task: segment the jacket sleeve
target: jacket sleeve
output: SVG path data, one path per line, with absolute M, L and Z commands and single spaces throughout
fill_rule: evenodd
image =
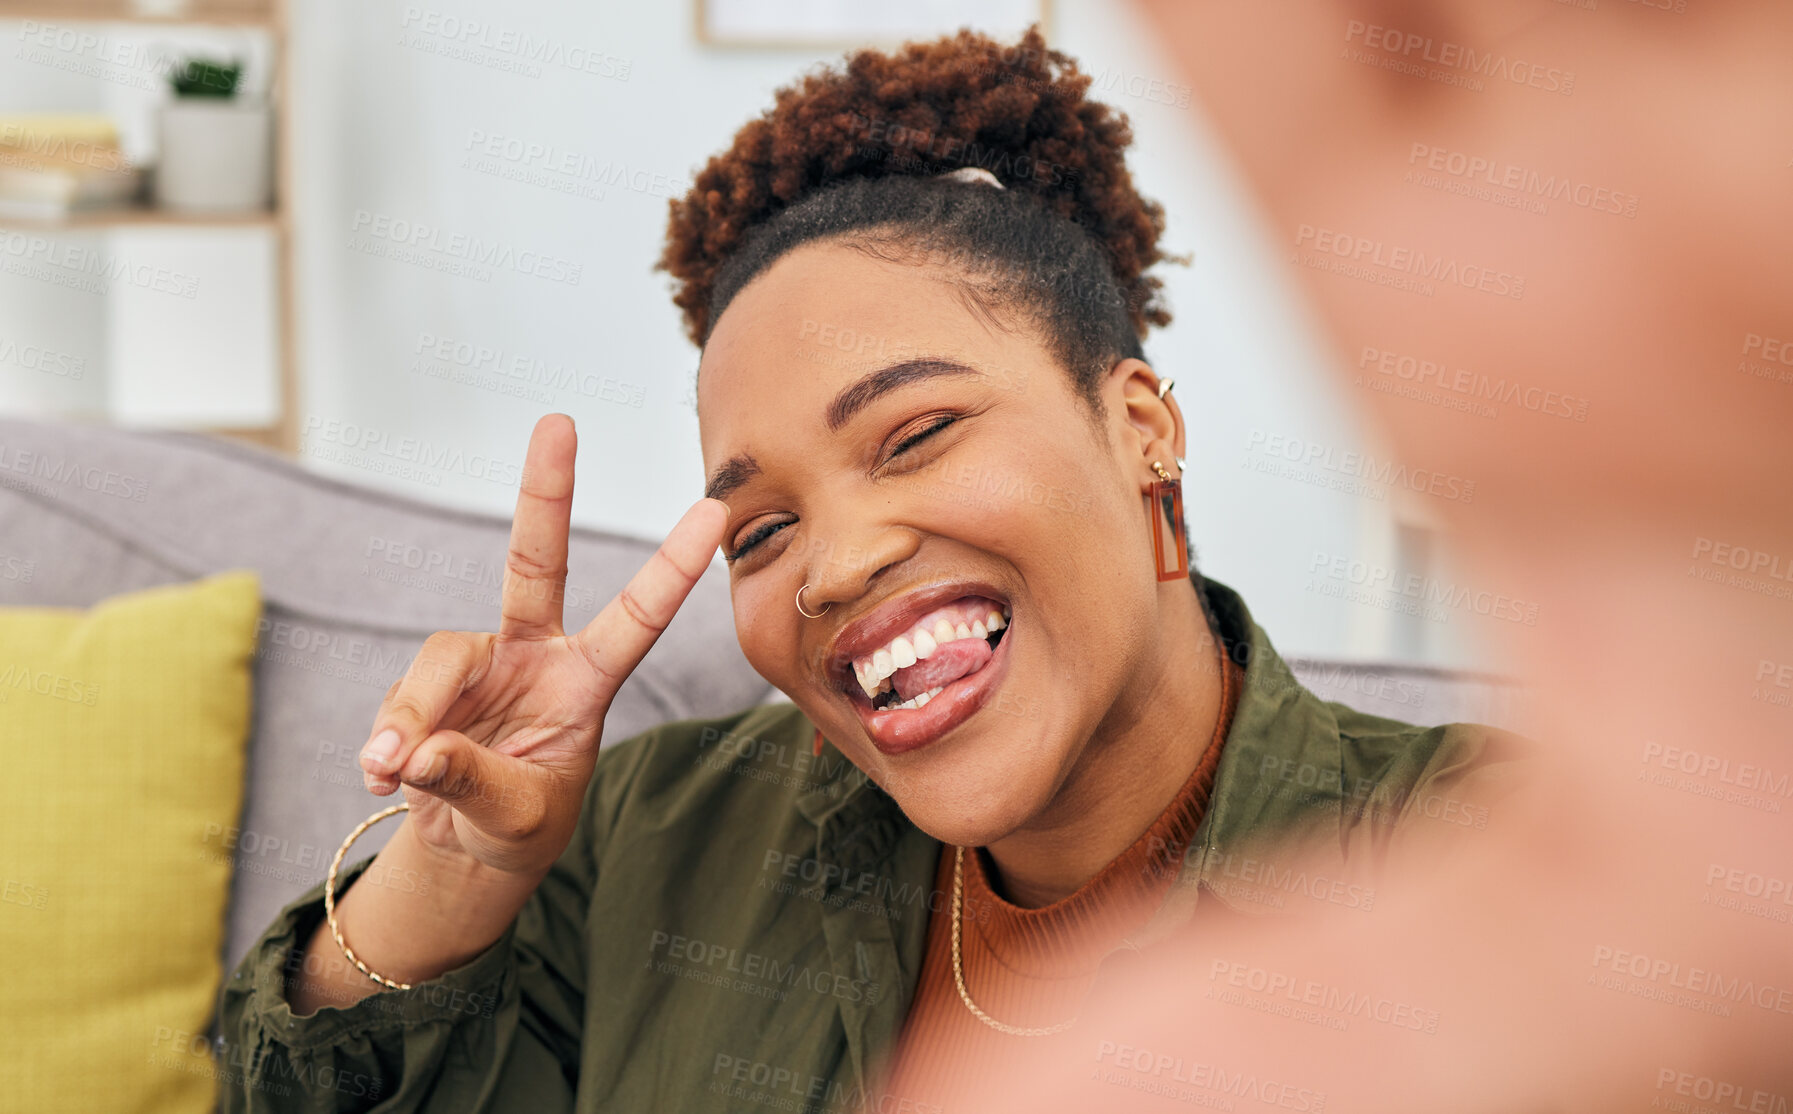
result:
M 1493 839 L 1510 838 L 1515 826 L 1524 826 L 1531 791 L 1539 785 L 1544 754 L 1535 740 L 1506 731 L 1478 725 L 1452 724 L 1427 733 L 1437 739 L 1436 746 L 1418 746 L 1407 758 L 1416 769 L 1409 787 L 1391 799 L 1381 819 L 1389 837 L 1381 866 L 1384 871 L 1445 870 Z
M 220 1005 L 218 1065 L 222 1111 L 364 1112 L 523 1111 L 540 1114 L 571 1110 L 578 1077 L 586 983 L 585 922 L 596 878 L 596 847 L 605 837 L 619 797 L 657 732 L 650 732 L 601 751 L 575 834 L 565 851 L 498 941 L 468 964 L 406 990 L 384 990 L 343 1008 L 323 1006 L 310 1016 L 295 1016 L 286 998 L 286 982 L 304 944 L 324 917 L 322 883 L 285 908 L 225 982 Z M 345 892 L 373 861 L 369 856 L 339 874 L 339 889 Z

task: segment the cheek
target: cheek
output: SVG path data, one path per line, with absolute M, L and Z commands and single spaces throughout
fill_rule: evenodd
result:
M 1106 458 L 1097 458 L 1071 439 L 1072 431 L 1059 431 L 1053 435 L 982 441 L 965 445 L 919 471 L 913 479 L 913 520 L 932 532 L 961 539 L 981 549 L 1014 557 L 1017 562 L 1036 562 L 1045 557 L 1098 544 L 1114 527 L 1114 490 L 1101 486 L 1107 473 Z
M 764 572 L 730 586 L 738 640 L 744 654 L 755 669 L 770 680 L 782 684 L 791 668 L 790 651 L 796 636 L 791 618 L 779 616 L 777 609 L 780 592 L 775 589 L 774 578 Z M 786 600 L 787 605 L 795 616 L 794 602 Z

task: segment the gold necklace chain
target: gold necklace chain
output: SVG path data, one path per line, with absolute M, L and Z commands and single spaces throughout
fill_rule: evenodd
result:
M 953 971 L 959 996 L 972 1014 L 987 1025 L 1009 1035 L 1030 1037 L 1051 1035 L 1068 1029 L 1076 1022 L 1075 1018 L 1047 1027 L 1033 1028 L 1012 1026 L 995 1019 L 978 1007 L 969 995 L 964 977 L 961 949 L 963 846 L 955 846 L 952 905 L 951 944 Z

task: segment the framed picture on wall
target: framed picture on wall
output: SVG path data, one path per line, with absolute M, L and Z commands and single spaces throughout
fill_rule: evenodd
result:
M 871 3 L 866 0 L 695 0 L 698 41 L 711 46 L 780 49 L 850 48 L 864 46 L 892 46 L 911 39 L 932 39 L 967 26 L 1002 40 L 1016 39 L 1031 23 L 1040 22 L 1043 34 L 1051 41 L 1050 0 L 904 0 L 900 3 Z

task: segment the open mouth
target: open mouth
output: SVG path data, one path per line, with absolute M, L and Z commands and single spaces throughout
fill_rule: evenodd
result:
M 846 688 L 855 703 L 866 702 L 872 711 L 903 711 L 923 708 L 953 683 L 974 674 L 988 664 L 1009 628 L 1010 612 L 1006 604 L 976 595 L 958 598 L 921 616 L 910 629 L 873 651 L 851 660 L 852 677 Z

